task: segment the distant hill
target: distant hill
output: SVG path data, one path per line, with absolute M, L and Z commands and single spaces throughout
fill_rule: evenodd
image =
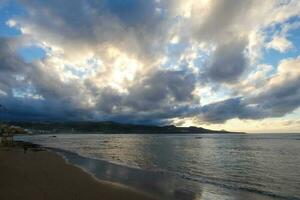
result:
M 82 121 L 80 122 L 8 122 L 9 125 L 19 126 L 28 130 L 34 133 L 91 133 L 124 134 L 128 134 L 132 133 L 141 134 L 160 134 L 183 133 L 237 133 L 235 132 L 231 132 L 223 130 L 213 130 L 207 129 L 200 127 L 177 127 L 173 125 L 167 126 L 142 125 L 128 124 L 124 124 L 110 121 L 96 122 L 92 122 Z

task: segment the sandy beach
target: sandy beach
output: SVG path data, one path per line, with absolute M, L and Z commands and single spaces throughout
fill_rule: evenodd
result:
M 45 150 L 31 149 L 28 149 L 25 154 L 22 146 L 18 145 L 17 147 L 10 147 L 8 148 L 0 147 L 0 199 L 7 200 L 61 200 L 117 200 L 148 200 L 153 199 L 143 194 L 121 186 L 95 180 L 92 176 L 86 173 L 79 168 L 66 163 L 63 158 L 56 154 Z

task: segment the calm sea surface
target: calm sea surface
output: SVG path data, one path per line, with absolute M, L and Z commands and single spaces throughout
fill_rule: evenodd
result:
M 300 199 L 300 134 L 256 134 L 238 135 L 228 134 L 224 135 L 216 134 L 170 135 L 137 135 L 133 134 L 127 135 L 68 134 L 58 134 L 56 138 L 49 135 L 40 135 L 19 137 L 19 139 L 25 140 L 53 148 L 64 156 L 68 161 L 81 167 L 100 179 L 120 183 L 153 194 L 162 199 L 209 199 L 250 199 Z

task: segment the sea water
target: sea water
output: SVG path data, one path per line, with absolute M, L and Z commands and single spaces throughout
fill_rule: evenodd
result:
M 39 135 L 19 137 L 21 139 L 50 147 L 61 154 L 70 162 L 81 167 L 99 179 L 123 184 L 154 195 L 162 199 L 168 199 L 211 200 L 234 199 L 260 199 L 264 200 L 275 199 L 300 199 L 300 134 L 168 134 L 164 135 L 160 134 L 78 134 L 57 134 L 55 138 L 50 135 Z

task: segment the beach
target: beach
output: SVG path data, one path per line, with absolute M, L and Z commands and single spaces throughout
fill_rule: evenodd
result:
M 107 200 L 127 200 L 150 200 L 154 198 L 149 197 L 144 194 L 128 188 L 106 182 L 102 182 L 95 179 L 90 175 L 79 168 L 69 164 L 60 156 L 44 149 L 36 148 L 28 148 L 25 153 L 23 146 L 20 144 L 14 147 L 0 147 L 0 200 L 32 200 L 36 199 L 43 200 L 60 200 L 58 199 L 71 200 L 98 200 L 102 199 Z

